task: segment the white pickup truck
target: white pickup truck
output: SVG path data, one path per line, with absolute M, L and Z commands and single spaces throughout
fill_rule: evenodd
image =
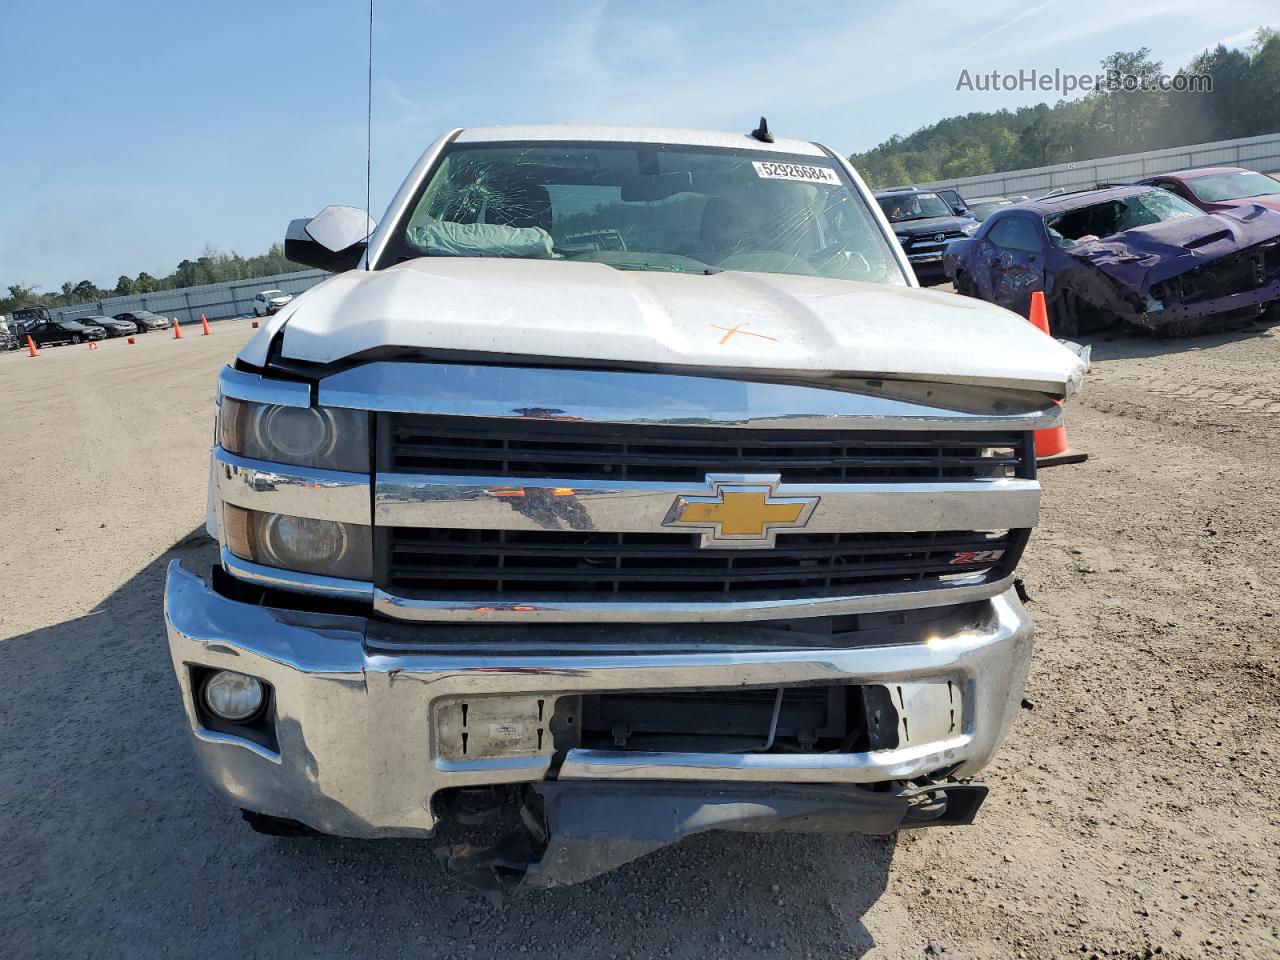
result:
M 430 837 L 442 823 L 509 817 L 514 831 L 494 847 L 442 847 L 448 870 L 490 890 L 574 884 L 700 830 L 868 831 L 970 822 L 987 791 L 978 780 L 1020 705 L 1033 635 L 1014 572 L 1040 509 L 1032 431 L 1055 424 L 1083 369 L 1076 356 L 1010 312 L 969 298 L 921 290 L 883 214 L 846 160 L 820 144 L 773 138 L 763 126 L 751 135 L 615 126 L 531 126 L 452 130 L 425 151 L 376 227 L 364 211 L 335 207 L 289 226 L 287 256 L 337 273 L 272 316 L 220 376 L 209 506 L 221 560 L 208 577 L 170 565 L 164 618 L 195 754 L 207 782 L 263 832 Z

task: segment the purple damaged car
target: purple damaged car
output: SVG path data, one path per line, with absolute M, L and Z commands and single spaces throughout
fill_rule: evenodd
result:
M 996 303 L 1027 316 L 1031 291 L 1044 290 L 1054 335 L 1069 336 L 1121 322 L 1169 335 L 1186 335 L 1221 326 L 1225 322 L 1255 317 L 1280 298 L 1280 213 L 1252 204 L 1208 215 L 1170 192 L 1148 186 L 1128 185 L 1053 195 L 996 210 L 972 237 L 952 243 L 945 256 L 944 270 L 958 292 Z

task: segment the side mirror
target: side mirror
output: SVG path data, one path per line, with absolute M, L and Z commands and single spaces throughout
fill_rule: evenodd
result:
M 336 273 L 352 269 L 358 264 L 365 251 L 368 239 L 377 225 L 365 211 L 354 207 L 330 205 L 314 217 L 297 219 L 290 222 L 285 239 L 285 254 L 288 260 Z

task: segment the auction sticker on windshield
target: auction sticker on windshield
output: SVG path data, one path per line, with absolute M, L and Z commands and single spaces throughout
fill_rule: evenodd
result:
M 760 178 L 777 179 L 839 185 L 841 181 L 833 168 L 800 164 L 765 161 L 753 161 L 753 166 Z

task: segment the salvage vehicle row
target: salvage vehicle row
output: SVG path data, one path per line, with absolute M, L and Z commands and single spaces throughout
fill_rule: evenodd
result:
M 1056 335 L 1070 336 L 1120 323 L 1164 334 L 1185 335 L 1256 317 L 1280 299 L 1280 214 L 1258 203 L 1233 204 L 1209 214 L 1167 190 L 1145 185 L 1123 185 L 1061 193 L 1001 208 L 991 213 L 974 236 L 952 243 L 945 254 L 944 271 L 960 293 L 996 303 L 1027 316 L 1031 292 L 1043 290 L 1049 307 L 1051 328 Z

